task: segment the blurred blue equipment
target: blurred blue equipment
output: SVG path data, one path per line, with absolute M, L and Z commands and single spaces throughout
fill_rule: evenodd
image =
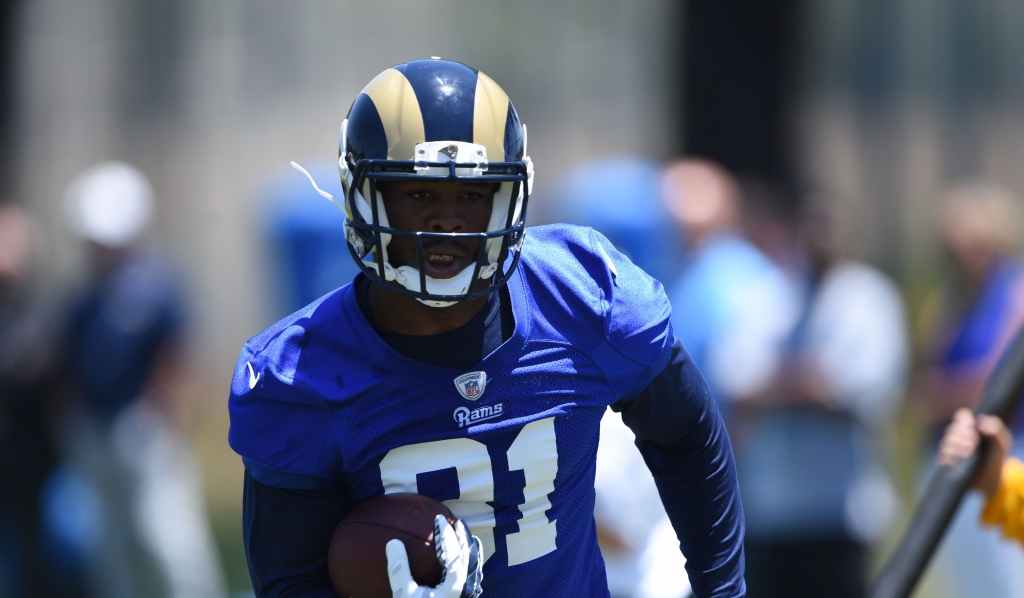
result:
M 557 220 L 591 227 L 601 232 L 623 253 L 632 261 L 662 283 L 672 282 L 680 271 L 685 246 L 683 234 L 675 225 L 662 200 L 660 165 L 652 160 L 636 157 L 607 157 L 580 165 L 560 177 L 546 195 L 552 198 L 551 204 L 556 205 L 551 213 Z
M 286 166 L 271 178 L 261 193 L 262 206 L 260 227 L 267 242 L 274 269 L 267 279 L 275 284 L 272 293 L 274 314 L 283 315 L 295 311 L 327 293 L 351 281 L 359 270 L 349 254 L 345 239 L 344 226 L 345 214 L 328 200 L 320 196 L 300 173 Z M 314 163 L 307 169 L 324 189 L 336 197 L 343 197 L 337 167 L 334 163 Z

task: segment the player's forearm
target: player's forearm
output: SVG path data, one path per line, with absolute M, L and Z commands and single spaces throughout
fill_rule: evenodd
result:
M 681 346 L 676 344 L 671 362 L 646 390 L 627 406 L 622 406 L 623 420 L 636 434 L 638 447 L 653 475 L 666 510 L 680 540 L 695 593 L 699 596 L 743 596 L 743 516 L 733 457 L 727 433 L 716 406 L 701 376 Z
M 255 592 L 256 598 L 338 598 L 338 595 L 333 588 L 330 581 L 302 579 L 285 578 L 268 585 L 263 585 L 260 590 Z
M 264 485 L 253 479 L 247 471 L 243 500 L 243 539 L 254 591 L 257 597 L 337 598 L 326 568 L 327 549 L 331 533 L 344 512 L 344 500 L 337 488 L 310 490 L 287 490 Z
M 674 447 L 658 447 L 652 443 L 640 448 L 654 476 L 662 500 L 687 559 L 687 567 L 696 596 L 743 596 L 743 552 L 744 520 L 733 458 L 724 427 L 720 425 L 704 437 L 703 447 L 694 449 L 688 441 Z

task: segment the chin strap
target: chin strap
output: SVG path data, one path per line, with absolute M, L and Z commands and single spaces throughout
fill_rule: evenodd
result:
M 345 220 L 344 227 L 346 240 L 353 245 L 359 255 L 364 256 L 370 250 L 365 248 L 362 240 L 351 227 L 348 222 L 348 211 L 343 204 L 336 199 L 330 193 L 319 188 L 313 177 L 309 172 L 296 162 L 292 161 L 291 166 L 306 176 L 316 192 L 330 201 L 345 213 Z
M 329 200 L 335 205 L 344 211 L 345 209 L 344 205 L 334 198 L 333 195 L 319 188 L 314 179 L 309 172 L 293 160 L 290 163 L 292 167 L 306 176 L 317 193 Z

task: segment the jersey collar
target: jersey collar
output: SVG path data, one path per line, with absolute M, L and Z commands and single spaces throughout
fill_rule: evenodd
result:
M 355 283 L 344 287 L 341 299 L 343 311 L 351 326 L 368 352 L 384 366 L 397 374 L 416 381 L 431 384 L 454 391 L 453 379 L 467 372 L 426 364 L 406 357 L 393 350 L 377 333 L 366 319 L 358 304 Z M 522 262 L 507 282 L 515 324 L 511 337 L 481 361 L 473 366 L 469 371 L 485 371 L 490 379 L 495 377 L 517 362 L 529 334 L 531 315 L 531 308 L 525 284 Z

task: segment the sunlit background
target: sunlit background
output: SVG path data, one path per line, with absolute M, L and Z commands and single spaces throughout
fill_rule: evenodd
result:
M 939 202 L 953 181 L 983 180 L 1024 194 L 1024 5 L 1016 0 L 841 0 L 750 2 L 638 0 L 403 1 L 159 0 L 9 0 L 3 5 L 3 167 L 0 171 L 0 201 L 23 206 L 37 221 L 39 234 L 26 293 L 58 331 L 74 292 L 88 284 L 91 258 L 69 227 L 64 196 L 73 178 L 85 168 L 108 159 L 132 163 L 150 178 L 156 201 L 150 235 L 182 275 L 187 316 L 185 361 L 172 388 L 182 428 L 199 456 L 206 504 L 228 590 L 239 597 L 252 594 L 241 541 L 241 460 L 227 447 L 227 394 L 235 360 L 244 341 L 310 299 L 349 281 L 354 272 L 338 236 L 343 215 L 315 193 L 289 163 L 293 159 L 309 169 L 325 189 L 340 190 L 335 171 L 339 126 L 356 94 L 374 75 L 397 63 L 434 56 L 462 61 L 488 74 L 505 89 L 530 133 L 528 149 L 537 170 L 530 224 L 568 218 L 601 227 L 600 214 L 587 214 L 588 197 L 613 189 L 629 211 L 656 210 L 658 168 L 684 154 L 709 157 L 741 178 L 776 189 L 773 210 L 792 215 L 808 193 L 827 195 L 835 203 L 842 252 L 880 268 L 902 288 L 918 369 L 926 364 L 930 296 L 950 275 L 939 233 Z M 881 447 L 901 502 L 909 506 L 935 446 L 910 403 L 913 382 Z M 647 267 L 671 283 L 684 261 L 682 239 L 668 239 Z M 956 596 L 941 580 L 926 587 L 923 595 Z M 873 540 L 873 563 L 894 536 Z

